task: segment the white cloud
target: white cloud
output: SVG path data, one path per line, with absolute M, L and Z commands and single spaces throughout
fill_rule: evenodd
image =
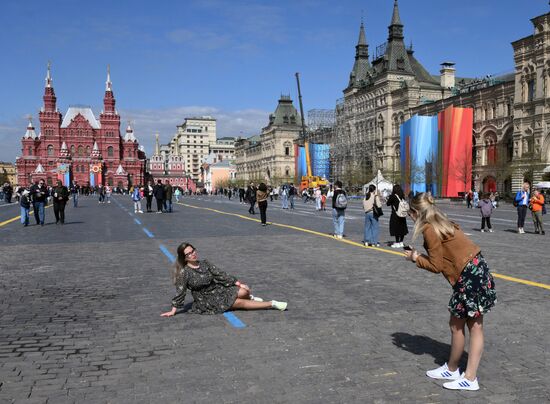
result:
M 235 137 L 239 136 L 248 137 L 260 133 L 262 127 L 268 125 L 268 117 L 270 112 L 254 109 L 250 109 L 231 111 L 208 106 L 183 106 L 165 109 L 119 110 L 122 121 L 120 134 L 124 135 L 128 120 L 132 123 L 135 134 L 140 144 L 144 146 L 148 155 L 154 150 L 155 133 L 159 132 L 161 143 L 167 143 L 176 132 L 176 126 L 182 124 L 185 118 L 189 117 L 210 115 L 217 120 L 217 137 L 231 136 Z M 0 122 L 0 161 L 14 162 L 16 157 L 21 154 L 21 139 L 26 130 L 27 122 L 26 117 L 16 117 Z M 37 133 L 39 124 L 34 122 Z

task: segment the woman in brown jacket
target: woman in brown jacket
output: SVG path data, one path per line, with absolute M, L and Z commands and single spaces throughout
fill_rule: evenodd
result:
M 496 295 L 494 281 L 487 264 L 477 245 L 467 238 L 457 225 L 449 220 L 435 205 L 433 197 L 425 193 L 420 193 L 411 202 L 410 216 L 415 221 L 414 237 L 422 233 L 427 254 L 420 254 L 414 249 L 406 251 L 406 259 L 416 263 L 417 267 L 436 273 L 442 273 L 454 289 L 448 307 L 450 312 L 451 350 L 448 362 L 436 369 L 430 370 L 425 374 L 431 378 L 449 380 L 443 387 L 455 390 L 478 390 L 479 386 L 476 375 L 483 349 L 484 340 L 483 331 L 483 316 L 496 304 Z M 460 373 L 458 365 L 464 350 L 465 340 L 465 325 L 467 325 L 470 333 L 470 343 L 467 367 L 464 373 Z
M 267 199 L 269 195 L 268 189 L 265 183 L 260 183 L 260 184 L 256 193 L 256 197 L 259 209 L 260 209 L 261 220 L 261 224 L 262 226 L 266 226 L 267 225 L 266 220 L 266 214 L 268 203 L 267 204 Z

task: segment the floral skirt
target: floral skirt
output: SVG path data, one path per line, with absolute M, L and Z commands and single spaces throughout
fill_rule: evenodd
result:
M 459 318 L 477 318 L 487 313 L 495 304 L 497 300 L 494 281 L 486 261 L 480 253 L 470 261 L 463 270 L 457 282 L 454 286 L 452 295 L 448 305 L 448 308 L 452 316 Z

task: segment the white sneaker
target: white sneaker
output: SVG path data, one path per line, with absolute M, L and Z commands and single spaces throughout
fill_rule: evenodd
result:
M 250 300 L 258 302 L 263 302 L 264 300 L 262 298 L 251 295 L 250 296 Z
M 443 384 L 443 387 L 447 389 L 458 390 L 466 390 L 475 391 L 479 390 L 479 386 L 477 378 L 473 381 L 466 379 L 464 373 L 459 378 L 453 381 L 449 382 Z
M 438 368 L 432 370 L 428 370 L 426 373 L 427 376 L 434 379 L 453 380 L 458 380 L 461 376 L 459 369 L 458 369 L 453 372 L 450 371 L 447 365 L 447 363 L 446 363 Z
M 271 303 L 272 307 L 276 309 L 281 311 L 285 311 L 287 308 L 287 302 L 281 302 L 273 300 Z
M 143 213 L 143 211 L 141 210 L 139 210 L 138 213 Z
M 493 229 L 489 229 L 489 232 L 492 233 L 494 232 Z
M 481 229 L 480 232 L 484 233 L 486 231 L 483 229 Z

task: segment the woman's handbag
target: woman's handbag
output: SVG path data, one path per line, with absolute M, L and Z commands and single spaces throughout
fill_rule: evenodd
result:
M 381 207 L 380 207 L 375 204 L 373 206 L 373 215 L 376 219 L 377 218 L 383 215 L 383 211 Z

